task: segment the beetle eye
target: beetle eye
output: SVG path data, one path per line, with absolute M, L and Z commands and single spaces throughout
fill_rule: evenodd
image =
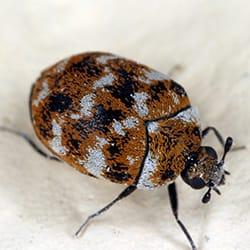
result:
M 200 189 L 204 187 L 206 185 L 202 178 L 196 177 L 195 177 L 190 180 L 189 181 L 190 186 L 195 189 Z

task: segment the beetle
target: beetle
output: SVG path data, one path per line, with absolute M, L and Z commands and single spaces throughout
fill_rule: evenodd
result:
M 128 196 L 137 189 L 151 190 L 163 186 L 167 186 L 173 215 L 190 244 L 192 250 L 197 249 L 191 236 L 178 216 L 178 200 L 175 180 L 179 176 L 193 189 L 208 188 L 201 201 L 206 204 L 210 199 L 212 190 L 220 194 L 218 187 L 225 183 L 225 175 L 230 173 L 223 168 L 226 155 L 230 150 L 234 140 L 229 136 L 225 141 L 216 128 L 208 127 L 202 130 L 200 125 L 198 112 L 191 104 L 184 88 L 166 75 L 159 72 L 147 66 L 113 54 L 104 52 L 88 52 L 69 57 L 44 70 L 32 87 L 30 97 L 30 116 L 36 135 L 43 144 L 54 156 L 50 156 L 44 152 L 30 139 L 25 134 L 13 131 L 26 139 L 34 148 L 37 152 L 48 158 L 65 162 L 82 173 L 96 178 L 108 180 L 115 183 L 123 184 L 127 186 L 117 197 L 104 207 L 91 215 L 84 221 L 76 233 L 77 237 L 90 221 L 107 210 L 117 202 Z M 224 149 L 223 157 L 219 160 L 216 151 L 211 147 L 202 145 L 202 140 L 212 130 Z

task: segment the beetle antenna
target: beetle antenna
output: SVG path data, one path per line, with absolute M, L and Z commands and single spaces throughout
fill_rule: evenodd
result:
M 224 152 L 222 158 L 218 164 L 218 166 L 222 166 L 224 164 L 225 158 L 227 154 L 230 150 L 232 146 L 233 142 L 233 141 L 232 137 L 227 137 L 226 142 L 224 148 Z
M 210 201 L 211 195 L 211 189 L 210 187 L 203 197 L 202 200 L 203 203 L 208 203 Z

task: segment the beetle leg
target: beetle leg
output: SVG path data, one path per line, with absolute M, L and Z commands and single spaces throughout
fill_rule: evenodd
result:
M 12 129 L 0 126 L 0 131 L 6 132 L 17 135 L 18 136 L 24 139 L 37 153 L 48 159 L 53 160 L 60 162 L 60 160 L 56 157 L 49 155 L 39 148 L 31 138 L 26 134 L 22 132 Z
M 192 250 L 197 250 L 197 249 L 193 241 L 191 236 L 186 228 L 183 223 L 179 220 L 178 215 L 178 198 L 177 194 L 176 185 L 175 183 L 172 183 L 168 185 L 168 189 L 170 201 L 172 211 L 177 222 L 181 229 L 184 233 L 188 240 L 192 248 Z
M 206 128 L 202 131 L 202 138 L 203 138 L 211 131 L 213 131 L 216 137 L 224 149 L 225 141 L 222 136 L 219 132 L 215 127 L 210 127 L 210 126 Z M 232 150 L 233 151 L 241 150 L 247 148 L 244 146 L 236 146 L 238 147 L 233 147 Z
M 202 131 L 202 138 L 203 138 L 211 131 L 213 131 L 218 140 L 224 149 L 225 141 L 222 136 L 219 132 L 215 127 L 210 127 L 210 126 L 206 128 Z
M 134 191 L 136 190 L 136 186 L 135 185 L 131 185 L 126 188 L 112 201 L 106 205 L 106 206 L 94 213 L 89 216 L 88 217 L 82 224 L 75 234 L 75 236 L 79 236 L 81 232 L 88 224 L 91 220 L 100 215 L 106 211 L 111 207 L 117 202 L 121 200 L 129 195 Z

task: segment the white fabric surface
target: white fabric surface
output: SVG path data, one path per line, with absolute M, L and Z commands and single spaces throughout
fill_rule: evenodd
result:
M 250 114 L 250 2 L 242 0 L 235 1 L 223 0 L 214 1 L 204 0 L 149 1 L 95 0 L 54 0 L 32 1 L 2 0 L 0 6 L 0 124 L 26 132 L 34 137 L 28 114 L 28 100 L 31 83 L 35 80 L 41 70 L 60 59 L 75 53 L 91 50 L 109 51 L 144 63 L 165 73 L 175 66 L 180 65 L 173 75 L 174 79 L 185 87 L 193 104 L 199 108 L 203 126 L 214 125 L 226 136 L 231 134 L 238 145 L 246 145 L 248 149 L 232 153 L 228 156 L 226 164 L 231 173 L 225 186 L 221 188 L 222 196 L 213 195 L 212 200 L 208 205 L 201 204 L 200 200 L 204 191 L 194 191 L 179 179 L 180 216 L 188 228 L 200 250 L 222 249 L 229 250 L 250 250 L 250 185 L 249 168 Z M 88 214 L 102 207 L 122 190 L 123 186 L 93 179 L 82 175 L 66 165 L 48 161 L 35 153 L 24 141 L 12 135 L 0 133 L 0 250 L 14 249 L 23 250 L 73 249 L 101 250 L 114 249 L 125 250 L 152 249 L 156 250 L 165 249 L 189 249 L 188 243 L 175 222 L 170 210 L 166 187 L 151 192 L 137 191 L 90 225 L 80 239 L 74 239 L 73 233 Z M 221 149 L 212 135 L 205 142 L 215 146 L 221 154 Z

